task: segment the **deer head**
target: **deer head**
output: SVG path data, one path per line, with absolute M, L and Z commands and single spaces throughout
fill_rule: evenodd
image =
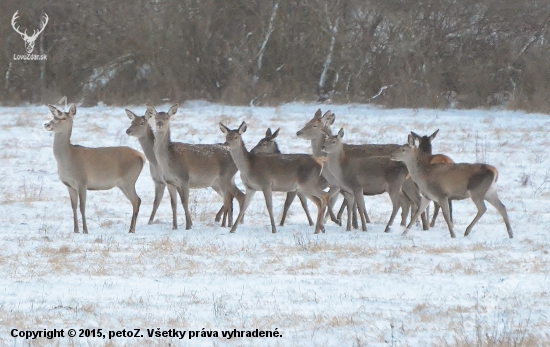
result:
M 19 26 L 16 26 L 16 21 L 18 17 L 18 10 L 13 15 L 11 23 L 13 28 L 17 33 L 21 35 L 21 36 L 25 42 L 25 45 L 27 53 L 32 53 L 34 49 L 35 41 L 39 34 L 43 31 L 47 24 L 49 19 L 46 13 L 44 13 L 44 19 L 41 23 L 41 28 L 38 30 L 34 30 L 31 36 L 26 35 L 26 29 L 23 33 L 19 30 Z

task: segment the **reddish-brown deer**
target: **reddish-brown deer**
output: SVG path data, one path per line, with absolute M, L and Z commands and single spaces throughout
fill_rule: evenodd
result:
M 131 121 L 131 125 L 126 131 L 127 134 L 137 138 L 149 163 L 150 173 L 155 186 L 155 196 L 153 204 L 153 208 L 150 216 L 148 224 L 152 224 L 157 210 L 162 199 L 166 185 L 159 167 L 154 151 L 154 132 L 144 116 L 138 116 L 130 110 L 125 109 L 126 114 Z M 177 229 L 177 192 L 175 186 L 168 186 L 172 211 L 172 220 L 173 230 Z
M 344 129 L 341 129 L 336 136 L 327 136 L 321 150 L 327 153 L 328 161 L 328 168 L 335 178 L 341 191 L 345 194 L 348 211 L 347 231 L 351 230 L 351 212 L 353 208 L 353 201 L 355 200 L 361 220 L 363 231 L 367 231 L 366 226 L 366 210 L 363 195 L 377 195 L 386 192 L 388 193 L 392 202 L 392 212 L 388 223 L 384 232 L 389 232 L 391 226 L 400 207 L 399 196 L 404 181 L 408 173 L 405 165 L 392 161 L 389 156 L 349 156 L 344 150 L 344 144 L 341 142 L 344 135 Z
M 79 201 L 83 227 L 83 233 L 88 233 L 85 214 L 87 190 L 108 190 L 114 187 L 118 187 L 132 204 L 133 210 L 129 232 L 134 233 L 141 200 L 135 191 L 135 184 L 141 172 L 146 159 L 144 155 L 130 147 L 107 147 L 91 148 L 70 144 L 74 118 L 76 113 L 76 107 L 73 103 L 68 112 L 61 111 L 49 104 L 48 106 L 53 116 L 52 120 L 44 124 L 46 130 L 54 132 L 53 152 L 57 162 L 59 178 L 67 186 L 70 196 L 74 222 L 74 232 L 79 233 L 77 210 Z
M 276 154 L 282 154 L 276 141 L 280 128 L 273 133 L 269 127 L 266 131 L 266 134 L 250 152 L 250 153 L 255 154 L 261 153 Z M 307 206 L 307 198 L 302 194 L 295 191 L 293 192 L 288 192 L 285 201 L 280 226 L 284 226 L 284 223 L 286 219 L 289 208 L 293 201 L 297 194 L 307 218 L 310 226 L 314 225 L 313 221 L 310 215 L 309 210 Z
M 430 201 L 435 201 L 439 203 L 448 226 L 451 237 L 455 237 L 453 222 L 450 220 L 449 205 L 449 199 L 457 200 L 471 198 L 477 207 L 478 211 L 472 222 L 467 227 L 464 236 L 468 236 L 473 227 L 486 211 L 485 201 L 487 201 L 497 209 L 503 218 L 510 238 L 514 237 L 505 206 L 498 197 L 496 183 L 498 176 L 498 172 L 496 168 L 490 165 L 461 163 L 462 164 L 444 163 L 435 165 L 431 164 L 432 156 L 425 154 L 414 145 L 414 141 L 409 136 L 409 143 L 403 146 L 391 156 L 392 160 L 404 162 L 413 180 L 418 186 L 423 195 L 420 209 L 415 214 L 403 234 L 406 235 L 418 217 L 419 211 L 424 210 Z
M 321 149 L 325 139 L 326 134 L 331 135 L 330 126 L 335 122 L 335 115 L 331 111 L 327 111 L 324 116 L 319 108 L 314 116 L 302 129 L 297 132 L 297 136 L 311 141 L 312 150 L 314 156 L 321 156 L 325 154 Z M 356 157 L 380 156 L 389 155 L 399 148 L 399 145 L 391 144 L 364 144 L 360 145 L 344 144 L 343 148 L 346 155 Z M 401 225 L 405 226 L 407 217 L 411 202 L 417 207 L 419 206 L 421 199 L 418 189 L 412 181 L 408 178 L 402 186 L 402 195 L 400 192 L 400 205 L 402 209 L 401 220 Z M 331 173 L 330 168 L 326 164 L 323 174 L 331 188 L 329 193 L 331 198 L 330 203 L 333 204 L 335 195 L 339 190 L 337 181 Z M 428 223 L 423 212 L 422 217 L 423 228 L 427 231 Z M 336 217 L 330 216 L 335 221 L 340 221 L 343 208 L 341 208 Z M 364 215 L 368 224 L 369 220 L 368 215 Z M 354 224 L 356 228 L 356 218 L 353 218 Z M 331 206 L 329 206 L 329 212 L 331 212 Z M 347 203 L 344 201 L 342 207 Z
M 232 159 L 227 146 L 219 144 L 190 144 L 172 141 L 170 133 L 170 121 L 177 111 L 179 105 L 175 104 L 166 112 L 157 112 L 153 106 L 148 106 L 145 116 L 147 120 L 154 119 L 156 131 L 154 145 L 154 151 L 164 181 L 169 185 L 174 186 L 179 194 L 185 212 L 186 222 L 186 229 L 192 229 L 192 222 L 189 210 L 189 189 L 194 188 L 202 188 L 211 187 L 223 198 L 225 211 L 231 211 L 231 201 L 233 196 L 237 199 L 241 208 L 244 201 L 244 194 L 235 186 L 234 179 L 237 168 Z M 229 217 L 229 224 L 232 225 L 232 217 L 230 212 Z
M 411 136 L 412 134 L 414 140 L 418 140 L 418 149 L 423 152 L 427 154 L 432 155 L 432 159 L 430 161 L 431 164 L 438 164 L 445 163 L 450 164 L 455 162 L 451 158 L 443 154 L 432 154 L 432 142 L 435 138 L 439 130 L 439 129 L 429 136 L 421 136 L 411 131 Z M 440 207 L 438 203 L 434 201 L 434 212 L 431 223 L 430 222 L 430 227 L 434 227 L 436 219 L 439 213 Z M 452 215 L 452 200 L 449 200 L 450 219 L 453 220 Z
M 235 232 L 237 227 L 241 220 L 256 191 L 262 191 L 264 195 L 273 233 L 277 231 L 273 215 L 272 200 L 272 191 L 292 192 L 297 191 L 312 200 L 318 206 L 318 213 L 315 230 L 316 234 L 324 231 L 323 216 L 328 194 L 319 188 L 319 180 L 323 167 L 323 161 L 306 154 L 253 154 L 248 151 L 242 139 L 242 135 L 248 127 L 244 121 L 238 129 L 232 130 L 220 123 L 220 130 L 225 134 L 226 142 L 229 146 L 231 155 L 241 174 L 242 181 L 246 188 L 246 198 L 231 232 Z

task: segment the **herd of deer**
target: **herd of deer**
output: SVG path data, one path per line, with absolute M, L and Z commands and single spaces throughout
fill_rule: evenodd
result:
M 423 229 L 429 228 L 424 211 L 431 200 L 435 205 L 432 227 L 440 207 L 448 227 L 451 237 L 455 237 L 451 212 L 451 200 L 471 198 L 479 211 L 465 231 L 466 237 L 486 210 L 485 200 L 494 206 L 503 217 L 509 237 L 513 236 L 506 209 L 497 195 L 496 182 L 499 174 L 495 167 L 485 164 L 456 164 L 447 156 L 440 154 L 433 155 L 431 143 L 438 131 L 429 136 L 420 136 L 411 131 L 406 145 L 353 145 L 343 143 L 344 129 L 333 136 L 330 127 L 335 122 L 335 115 L 329 111 L 324 114 L 319 109 L 310 121 L 297 133 L 297 137 L 311 141 L 312 154 L 281 154 L 275 141 L 279 132 L 268 129 L 265 137 L 249 152 L 241 138 L 247 127 L 245 122 L 233 130 L 220 123 L 220 130 L 225 136 L 225 144 L 190 144 L 171 141 L 170 122 L 178 108 L 177 103 L 166 112 L 158 112 L 150 105 L 143 117 L 125 110 L 132 123 L 126 134 L 136 137 L 141 145 L 145 155 L 129 147 L 108 147 L 90 148 L 71 144 L 70 140 L 76 108 L 73 104 L 66 113 L 49 104 L 53 119 L 44 124 L 45 129 L 55 133 L 53 148 L 60 179 L 68 187 L 73 213 L 75 234 L 79 232 L 77 209 L 79 200 L 84 234 L 88 232 L 85 215 L 86 197 L 87 190 L 107 190 L 117 186 L 131 202 L 133 210 L 129 233 L 134 233 L 141 200 L 135 191 L 135 184 L 147 159 L 155 186 L 155 196 L 149 224 L 153 221 L 166 186 L 169 192 L 173 216 L 172 227 L 177 230 L 177 195 L 179 194 L 185 213 L 186 229 L 193 228 L 189 208 L 189 189 L 211 187 L 223 198 L 223 206 L 216 215 L 216 221 L 236 232 L 256 191 L 263 191 L 270 218 L 272 233 L 276 232 L 272 203 L 272 191 L 288 192 L 280 225 L 284 225 L 288 209 L 297 194 L 310 224 L 314 225 L 307 207 L 307 197 L 319 208 L 314 233 L 324 233 L 324 222 L 329 217 L 340 225 L 342 212 L 347 208 L 347 230 L 357 226 L 356 210 L 360 216 L 362 230 L 367 231 L 366 223 L 370 222 L 365 208 L 364 195 L 377 195 L 387 192 L 391 199 L 393 209 L 385 231 L 389 231 L 399 209 L 402 208 L 401 225 L 405 226 L 409 210 L 413 211 L 412 217 L 403 234 L 407 233 L 422 214 Z M 332 209 L 339 193 L 343 195 L 344 203 L 336 216 Z M 235 185 L 234 177 L 240 171 L 245 194 Z M 237 218 L 233 224 L 233 198 L 238 201 L 240 209 Z M 154 133 L 149 121 L 155 125 Z

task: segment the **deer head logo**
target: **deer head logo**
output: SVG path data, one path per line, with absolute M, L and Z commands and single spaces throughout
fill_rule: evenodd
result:
M 44 19 L 41 23 L 41 29 L 37 30 L 34 30 L 32 35 L 30 36 L 27 35 L 27 29 L 23 32 L 19 31 L 19 26 L 16 26 L 16 21 L 18 17 L 18 11 L 16 11 L 12 18 L 11 24 L 13 28 L 17 33 L 21 35 L 21 36 L 25 42 L 26 51 L 30 54 L 34 51 L 35 41 L 40 33 L 42 33 L 48 22 L 48 17 L 46 13 L 44 13 Z

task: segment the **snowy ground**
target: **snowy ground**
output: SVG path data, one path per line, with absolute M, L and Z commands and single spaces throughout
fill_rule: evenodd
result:
M 212 190 L 194 190 L 191 195 L 194 230 L 184 231 L 183 209 L 179 206 L 179 230 L 171 231 L 171 213 L 166 193 L 154 225 L 147 225 L 153 198 L 153 187 L 147 164 L 136 187 L 143 201 L 135 235 L 127 234 L 132 208 L 120 191 L 88 192 L 88 235 L 72 234 L 72 214 L 67 190 L 59 180 L 52 150 L 53 136 L 41 127 L 50 116 L 46 106 L 0 108 L 1 163 L 0 174 L 0 346 L 13 346 L 223 346 L 467 346 L 487 342 L 547 346 L 550 340 L 550 238 L 546 224 L 550 219 L 550 118 L 545 115 L 505 111 L 413 110 L 407 109 L 387 110 L 361 105 L 321 105 L 323 111 L 331 109 L 337 116 L 333 131 L 344 126 L 348 143 L 405 143 L 409 130 L 424 134 L 440 129 L 433 151 L 447 154 L 458 162 L 487 162 L 500 168 L 499 193 L 508 210 L 516 238 L 509 240 L 502 219 L 491 205 L 468 239 L 460 236 L 475 214 L 475 206 L 467 201 L 454 204 L 457 239 L 450 238 L 442 217 L 429 232 L 416 228 L 404 239 L 398 223 L 388 235 L 383 230 L 391 209 L 387 195 L 365 199 L 372 222 L 368 232 L 348 231 L 329 222 L 324 235 L 314 235 L 297 201 L 293 204 L 287 225 L 272 235 L 262 193 L 257 194 L 243 224 L 234 235 L 212 221 L 222 201 Z M 224 140 L 217 124 L 220 120 L 234 129 L 245 119 L 249 125 L 244 138 L 250 148 L 264 135 L 266 127 L 281 128 L 279 142 L 282 152 L 310 152 L 309 143 L 294 136 L 320 106 L 312 104 L 290 104 L 275 108 L 232 107 L 195 102 L 181 106 L 172 125 L 172 139 L 193 143 L 216 143 Z M 128 145 L 141 151 L 138 141 L 124 134 L 130 123 L 122 108 L 101 107 L 77 109 L 72 141 L 86 146 Z M 144 337 L 86 338 L 66 337 L 69 328 L 116 330 L 139 328 Z M 217 332 L 220 336 L 191 338 L 147 337 L 147 329 Z M 27 340 L 10 336 L 12 331 L 55 329 L 65 329 L 65 338 Z M 222 330 L 277 330 L 282 337 L 224 339 Z M 275 214 L 280 215 L 285 195 L 275 194 Z M 144 107 L 129 107 L 141 115 Z M 156 109 L 167 110 L 169 104 Z

